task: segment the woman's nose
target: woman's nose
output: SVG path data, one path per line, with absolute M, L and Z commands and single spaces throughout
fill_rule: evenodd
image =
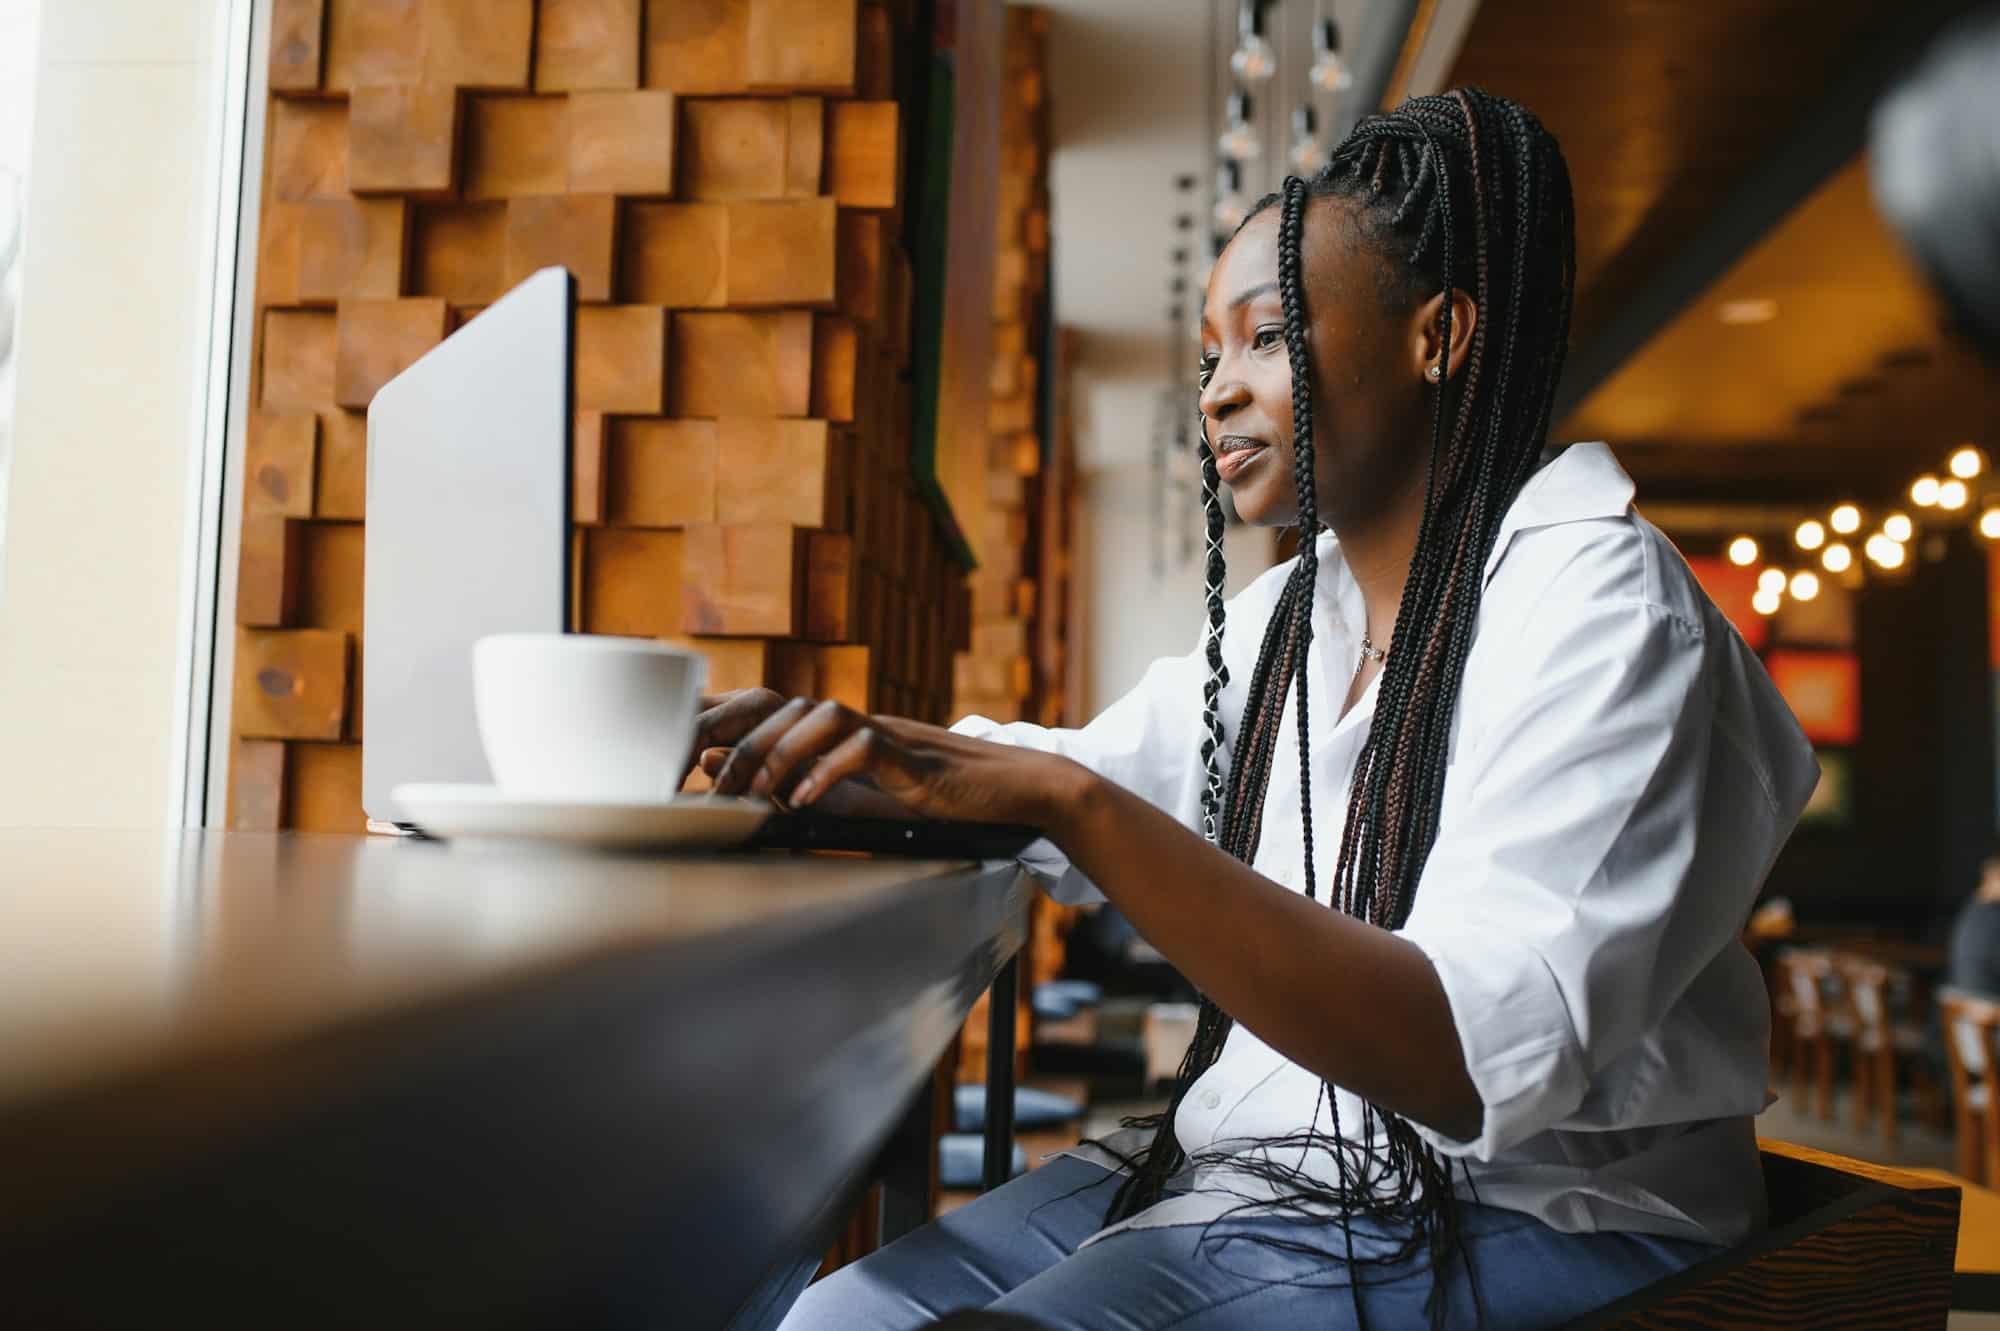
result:
M 1213 421 L 1220 422 L 1249 401 L 1249 391 L 1239 376 L 1222 374 L 1219 369 L 1199 394 L 1198 407 L 1201 413 Z

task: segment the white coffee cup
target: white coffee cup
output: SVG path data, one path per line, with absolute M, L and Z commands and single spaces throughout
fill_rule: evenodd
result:
M 675 796 L 690 749 L 707 664 L 700 654 L 657 641 L 603 636 L 522 633 L 485 636 L 473 645 L 475 707 L 482 742 L 496 785 L 509 794 L 543 799 L 632 803 L 662 802 Z

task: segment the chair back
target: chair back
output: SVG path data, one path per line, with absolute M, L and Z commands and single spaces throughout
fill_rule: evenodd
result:
M 1826 1014 L 1827 1003 L 1824 987 L 1832 972 L 1830 955 L 1822 951 L 1811 949 L 1791 949 L 1780 954 L 1776 962 L 1781 974 L 1781 986 L 1791 999 L 1794 1017 L 1801 1034 L 1816 1034 Z
M 1946 1038 L 1947 1052 L 1956 1081 L 1962 1075 L 1975 1084 L 1986 1079 L 1996 1059 L 1996 1044 L 2000 1042 L 2000 999 L 1950 987 L 1938 989 L 1937 1001 Z

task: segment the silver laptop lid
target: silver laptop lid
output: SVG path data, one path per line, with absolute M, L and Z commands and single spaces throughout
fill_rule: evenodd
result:
M 363 698 L 363 805 L 371 821 L 407 822 L 389 794 L 408 781 L 481 782 L 491 780 L 475 725 L 470 648 L 480 636 L 507 631 L 564 631 L 568 623 L 570 475 L 574 283 L 566 269 L 551 267 L 529 278 L 382 388 L 368 411 Z

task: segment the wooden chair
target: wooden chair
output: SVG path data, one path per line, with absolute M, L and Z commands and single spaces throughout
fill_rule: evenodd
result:
M 1564 1331 L 1666 1331 L 1670 1328 L 1726 1327 L 1736 1331 L 1841 1331 L 1943 1331 L 1951 1304 L 1961 1191 L 1954 1184 L 1768 1140 L 1761 1143 L 1771 1222 L 1765 1232 L 1566 1325 Z M 1036 1331 L 1035 1323 L 989 1313 L 966 1311 L 937 1324 L 937 1331 Z
M 1958 1187 L 1939 1180 L 1774 1141 L 1762 1141 L 1762 1154 L 1770 1222 L 1764 1232 L 1567 1326 L 1564 1331 L 1727 1327 L 1738 1331 L 1789 1328 L 1943 1331 L 1950 1310 L 1960 1197 Z
M 1952 1084 L 1953 1119 L 1957 1142 L 1957 1172 L 1965 1178 L 1983 1181 L 1988 1188 L 2000 1187 L 2000 1099 L 1994 1094 L 1994 1069 L 2000 1065 L 2000 1000 L 1944 987 L 1937 994 Z
M 1936 1089 L 1923 1059 L 1924 1033 L 1920 1024 L 1896 1018 L 1894 996 L 1910 992 L 1909 975 L 1869 958 L 1836 953 L 1833 964 L 1842 981 L 1853 1022 L 1853 1059 L 1855 1090 L 1855 1127 L 1866 1132 L 1872 1117 L 1879 1117 L 1884 1140 L 1893 1146 L 1898 1138 L 1899 1068 L 1908 1065 L 1925 1120 L 1936 1121 Z
M 1794 1096 L 1802 1108 L 1808 1103 L 1808 1089 L 1816 1089 L 1819 1116 L 1830 1121 L 1833 1117 L 1833 1078 L 1836 1038 L 1844 1042 L 1853 1036 L 1853 1019 L 1835 1004 L 1836 977 L 1831 954 L 1817 949 L 1796 949 L 1780 954 L 1777 962 L 1782 988 L 1790 1000 L 1785 1006 L 1790 1029 L 1789 1043 Z

